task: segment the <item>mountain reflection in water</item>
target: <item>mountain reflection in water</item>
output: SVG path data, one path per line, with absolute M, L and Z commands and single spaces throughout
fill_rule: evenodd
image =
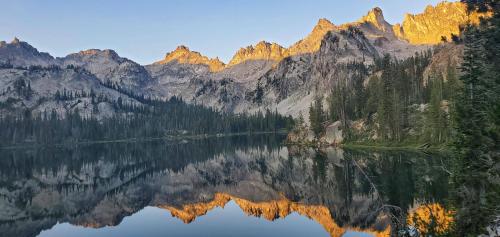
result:
M 149 210 L 149 206 L 168 211 L 171 215 L 185 223 L 196 223 L 201 216 L 214 219 L 215 210 L 233 203 L 249 218 L 260 217 L 269 221 L 279 221 L 309 228 L 316 228 L 306 223 L 307 219 L 314 221 L 331 236 L 365 236 L 360 232 L 375 236 L 388 236 L 400 225 L 409 223 L 419 228 L 424 228 L 415 217 L 427 217 L 413 213 L 419 210 L 436 210 L 447 196 L 448 175 L 442 168 L 446 158 L 419 153 L 399 152 L 376 152 L 329 149 L 321 151 L 281 146 L 282 137 L 266 135 L 201 140 L 178 144 L 168 144 L 164 142 L 122 143 L 87 146 L 69 149 L 17 150 L 3 150 L 0 156 L 0 236 L 28 237 L 40 235 L 52 237 L 51 233 L 70 224 L 87 228 L 69 228 L 67 235 L 74 235 L 88 228 L 98 228 L 94 231 L 110 231 L 105 226 L 118 226 L 129 215 L 131 220 L 140 219 L 142 210 Z M 243 220 L 229 228 L 251 236 L 262 224 L 247 228 Z M 306 217 L 297 223 L 288 218 L 295 215 Z M 198 236 L 206 234 L 202 229 L 197 233 L 182 236 Z M 219 233 L 218 236 L 235 236 L 239 233 Z M 257 232 L 261 235 L 275 236 L 274 232 L 265 232 Z M 440 223 L 449 224 L 450 220 L 445 215 Z M 170 228 L 185 229 L 177 224 Z M 162 232 L 148 236 L 163 236 Z M 223 227 L 225 222 L 213 223 Z M 427 205 L 435 209 L 421 209 Z M 145 217 L 138 223 L 147 222 Z M 405 219 L 409 212 L 411 218 Z

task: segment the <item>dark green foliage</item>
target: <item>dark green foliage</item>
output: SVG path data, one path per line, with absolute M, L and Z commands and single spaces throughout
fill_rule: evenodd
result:
M 378 134 L 380 139 L 400 142 L 408 138 L 407 131 L 415 125 L 410 122 L 411 113 L 410 106 L 416 104 L 423 104 L 428 103 L 428 88 L 425 83 L 423 73 L 425 69 L 429 64 L 433 53 L 429 51 L 421 54 L 417 53 L 415 56 L 402 61 L 391 58 L 387 55 L 381 59 L 376 64 L 376 70 L 381 72 L 380 76 L 375 78 L 375 80 L 369 89 L 374 91 L 369 91 L 368 94 L 377 98 L 367 98 L 373 104 L 367 104 L 367 109 L 372 111 L 377 107 L 377 119 L 373 121 L 378 122 Z
M 260 82 L 257 85 L 257 89 L 255 91 L 255 96 L 253 100 L 254 103 L 261 104 L 262 102 L 262 100 L 264 93 L 263 89 Z
M 5 146 L 29 143 L 34 144 L 55 144 L 87 141 L 161 137 L 168 135 L 190 134 L 194 135 L 206 134 L 254 132 L 272 132 L 293 127 L 293 118 L 280 116 L 276 111 L 268 111 L 251 115 L 244 114 L 236 115 L 219 112 L 202 106 L 185 104 L 181 99 L 174 97 L 167 101 L 147 99 L 142 96 L 134 96 L 136 100 L 140 100 L 144 105 L 140 105 L 125 103 L 121 97 L 116 101 L 111 101 L 104 97 L 97 96 L 96 103 L 92 105 L 94 113 L 99 111 L 97 102 L 106 102 L 111 104 L 118 113 L 114 117 L 98 120 L 94 116 L 83 118 L 77 111 L 69 112 L 64 116 L 60 116 L 54 111 L 48 111 L 40 115 L 31 116 L 31 111 L 27 110 L 23 116 L 7 116 L 0 120 L 0 146 Z M 56 93 L 56 99 L 62 101 L 86 96 L 93 93 L 65 91 Z
M 319 138 L 324 129 L 323 124 L 325 121 L 325 117 L 323 107 L 323 97 L 319 96 L 316 96 L 314 101 L 311 105 L 309 109 L 309 120 L 311 125 L 311 129 L 313 132 L 316 138 Z
M 14 90 L 17 94 L 18 95 L 23 97 L 28 100 L 32 98 L 31 97 L 33 93 L 30 82 L 26 83 L 25 80 L 21 79 L 17 79 L 19 80 L 14 81 Z
M 468 4 L 469 11 L 470 10 L 477 10 L 481 12 L 484 12 L 493 9 L 498 8 L 499 5 L 498 0 L 461 0 L 461 2 Z
M 14 149 L 2 150 L 2 159 L 0 159 L 0 173 L 4 174 L 3 181 L 9 180 L 15 181 L 32 176 L 34 172 L 51 172 L 65 166 L 71 172 L 80 172 L 86 165 L 98 162 L 103 159 L 123 168 L 122 172 L 118 172 L 114 174 L 119 175 L 124 172 L 132 172 L 144 168 L 145 164 L 150 167 L 146 173 L 155 172 L 161 172 L 166 169 L 170 169 L 176 172 L 183 169 L 189 164 L 208 160 L 219 154 L 226 152 L 234 152 L 238 150 L 246 152 L 250 149 L 257 148 L 261 150 L 279 147 L 283 139 L 283 135 L 269 135 L 238 136 L 193 140 L 187 143 L 174 141 L 123 142 L 115 143 L 83 145 L 68 147 L 51 147 L 36 149 Z M 64 187 L 73 184 L 60 183 L 56 185 Z M 135 162 L 123 162 L 133 160 Z
M 476 236 L 481 233 L 485 233 L 485 229 L 500 212 L 500 125 L 500 61 L 498 57 L 500 53 L 500 9 L 496 1 L 467 1 L 472 9 L 490 9 L 494 11 L 493 18 L 483 21 L 479 27 L 468 26 L 464 33 L 464 41 L 465 45 L 464 60 L 461 69 L 463 74 L 460 79 L 464 86 L 460 91 L 455 104 L 454 117 L 457 134 L 455 144 L 456 152 L 456 163 L 453 180 L 455 187 L 454 203 L 457 210 L 456 217 L 457 221 L 455 231 L 458 236 Z
M 338 66 L 338 76 L 328 98 L 329 119 L 336 121 L 341 121 L 344 128 L 348 128 L 348 121 L 361 118 L 363 116 L 364 108 L 366 101 L 366 91 L 363 85 L 363 83 L 369 72 L 364 63 L 358 63 L 354 62 Z M 345 72 L 351 72 L 349 73 L 343 73 Z
M 463 85 L 462 84 L 458 77 L 456 67 L 453 66 L 449 64 L 447 66 L 446 73 L 446 77 L 447 81 L 445 82 L 444 83 L 444 89 L 443 87 L 444 92 L 443 99 L 451 101 L 455 101 L 457 93 Z
M 382 139 L 393 139 L 399 141 L 401 140 L 401 123 L 400 119 L 401 114 L 400 107 L 400 91 L 397 90 L 397 82 L 396 78 L 398 78 L 394 67 L 391 67 L 391 61 L 388 55 L 386 55 L 383 60 L 382 64 L 385 69 L 383 70 L 379 80 L 379 95 L 383 95 L 379 99 L 377 110 L 377 121 L 379 125 L 378 133 Z
M 349 121 L 364 119 L 367 125 L 373 127 L 377 132 L 379 141 L 390 141 L 401 142 L 408 139 L 416 139 L 416 134 L 410 135 L 408 131 L 415 130 L 415 122 L 411 121 L 415 113 L 410 106 L 415 105 L 430 103 L 430 79 L 424 81 L 424 72 L 428 65 L 433 54 L 432 50 L 421 53 L 416 53 L 413 57 L 403 60 L 399 60 L 387 55 L 376 60 L 373 67 L 368 68 L 362 63 L 350 63 L 348 67 L 350 72 L 343 77 L 339 77 L 332 89 L 328 101 L 330 117 L 333 121 L 341 121 L 343 126 L 346 130 L 346 134 L 350 135 Z M 447 89 L 449 83 L 442 83 L 442 90 Z M 445 98 L 441 95 L 440 101 L 435 102 L 440 104 Z M 454 69 L 450 67 L 450 74 L 453 75 Z M 356 139 L 356 137 L 348 137 L 348 139 Z M 418 130 L 418 134 L 423 133 Z
M 446 142 L 450 136 L 449 134 L 450 130 L 449 121 L 447 114 L 442 107 L 444 105 L 442 104 L 444 97 L 444 83 L 443 78 L 439 73 L 437 77 L 429 81 L 430 93 L 430 100 L 425 115 L 426 120 L 425 123 L 425 140 L 432 143 L 439 144 Z

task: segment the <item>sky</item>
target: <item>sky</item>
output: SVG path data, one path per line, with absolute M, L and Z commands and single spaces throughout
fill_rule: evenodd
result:
M 377 6 L 381 8 L 387 21 L 392 24 L 402 21 L 405 13 L 421 13 L 428 4 L 436 5 L 441 0 L 261 0 L 145 0 L 141 1 L 123 0 L 88 0 L 84 1 L 50 0 L 45 1 L 33 0 L 0 0 L 0 39 L 9 42 L 15 37 L 27 42 L 43 52 L 48 52 L 54 56 L 60 57 L 83 50 L 92 48 L 103 49 L 114 49 L 121 57 L 126 57 L 141 64 L 149 64 L 163 58 L 167 52 L 174 50 L 179 45 L 183 45 L 210 57 L 218 57 L 227 63 L 239 48 L 254 44 L 262 40 L 278 43 L 286 47 L 305 37 L 309 33 L 320 18 L 325 18 L 337 24 L 355 21 Z

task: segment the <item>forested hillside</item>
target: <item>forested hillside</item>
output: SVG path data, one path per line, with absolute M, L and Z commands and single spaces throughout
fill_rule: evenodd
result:
M 335 121 L 341 121 L 342 129 L 347 131 L 346 137 L 347 141 L 385 142 L 384 141 L 423 143 L 428 142 L 438 144 L 449 141 L 451 135 L 450 114 L 449 116 L 450 102 L 456 95 L 460 83 L 457 77 L 457 65 L 448 64 L 443 72 L 433 72 L 428 75 L 424 75 L 424 71 L 428 68 L 433 55 L 448 48 L 438 48 L 422 53 L 418 53 L 411 57 L 403 60 L 396 59 L 388 55 L 376 60 L 373 66 L 367 67 L 362 64 L 349 64 L 356 72 L 351 78 L 340 78 L 326 99 L 328 107 L 319 112 L 317 107 L 318 103 L 314 103 L 310 111 L 310 122 L 312 127 Z M 321 129 L 316 131 L 318 136 L 325 131 Z
M 163 138 L 170 136 L 205 135 L 263 132 L 276 132 L 287 129 L 293 126 L 293 119 L 268 110 L 264 113 L 234 115 L 217 111 L 198 105 L 190 105 L 175 97 L 165 101 L 146 98 L 142 96 L 128 95 L 142 104 L 125 103 L 120 96 L 115 102 L 97 95 L 92 92 L 66 91 L 61 92 L 57 91 L 55 97 L 56 103 L 62 103 L 66 100 L 72 100 L 88 96 L 92 99 L 90 105 L 97 111 L 97 104 L 101 100 L 106 100 L 118 114 L 102 120 L 92 116 L 82 116 L 77 109 L 60 115 L 54 110 L 44 112 L 34 116 L 28 108 L 21 116 L 13 116 L 5 115 L 0 120 L 0 146 L 27 145 L 43 145 L 68 144 L 81 142 L 112 141 L 122 139 L 140 139 Z M 29 87 L 25 90 L 29 93 Z

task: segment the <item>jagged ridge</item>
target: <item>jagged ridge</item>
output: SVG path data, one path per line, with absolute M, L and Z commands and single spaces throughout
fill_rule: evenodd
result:
M 423 13 L 414 15 L 410 14 L 406 14 L 402 25 L 397 24 L 394 28 L 397 35 L 401 38 L 406 40 L 412 44 L 436 44 L 441 42 L 444 36 L 447 40 L 451 40 L 452 35 L 460 35 L 460 26 L 464 25 L 468 22 L 474 24 L 478 24 L 481 17 L 488 17 L 492 13 L 486 13 L 468 12 L 466 4 L 461 2 L 443 2 L 434 7 L 429 4 Z
M 187 47 L 183 45 L 177 47 L 174 51 L 167 53 L 164 59 L 155 63 L 156 64 L 166 64 L 174 61 L 181 64 L 194 64 L 205 65 L 209 67 L 210 71 L 215 72 L 221 71 L 226 65 L 217 58 L 211 59 L 207 57 L 202 55 L 198 52 L 192 51 Z
M 185 223 L 191 223 L 198 217 L 204 215 L 209 211 L 217 207 L 224 207 L 228 202 L 232 200 L 240 207 L 242 211 L 248 215 L 259 217 L 264 217 L 266 220 L 273 221 L 279 218 L 284 218 L 294 212 L 312 219 L 323 226 L 324 229 L 333 237 L 339 237 L 349 230 L 361 231 L 372 234 L 377 237 L 390 236 L 390 225 L 383 231 L 378 231 L 369 229 L 349 228 L 340 227 L 333 219 L 331 213 L 327 207 L 319 205 L 309 205 L 293 202 L 284 197 L 278 200 L 257 203 L 245 199 L 236 197 L 225 193 L 216 193 L 213 200 L 206 203 L 197 203 L 185 205 L 180 208 L 164 205 L 158 206 L 171 212 L 172 216 L 179 218 Z
M 267 60 L 278 61 L 287 56 L 288 54 L 285 48 L 278 44 L 274 43 L 270 43 L 262 41 L 254 46 L 247 46 L 246 48 L 242 48 L 234 55 L 232 59 L 227 66 L 233 66 L 237 64 L 241 63 L 247 60 Z

